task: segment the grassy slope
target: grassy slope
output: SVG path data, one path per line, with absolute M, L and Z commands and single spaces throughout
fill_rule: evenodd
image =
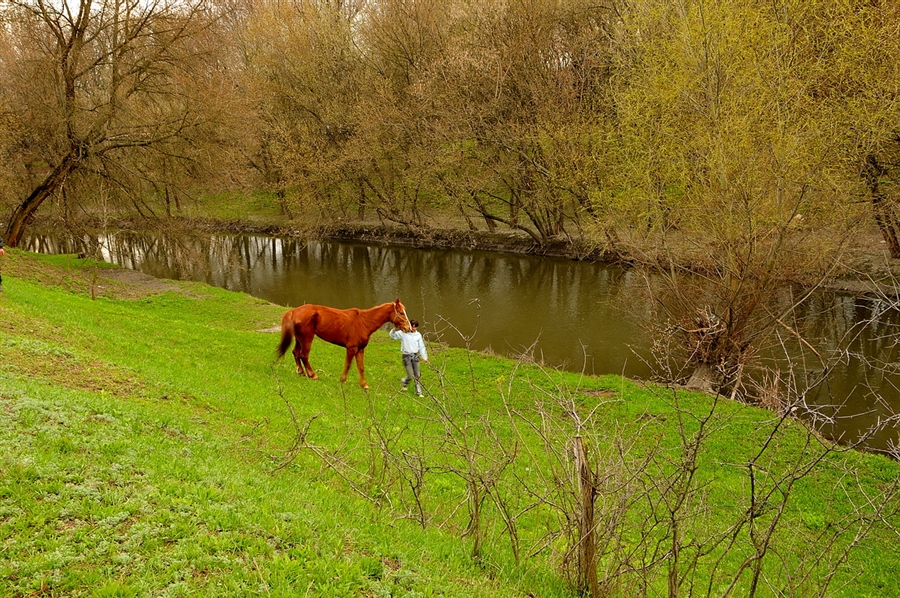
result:
M 291 438 L 288 411 L 279 395 L 280 384 L 302 418 L 321 412 L 320 427 L 341 427 L 346 399 L 358 401 L 363 391 L 335 380 L 342 354 L 326 344 L 317 342 L 313 356 L 324 369 L 319 383 L 298 379 L 286 361 L 273 373 L 272 360 L 277 335 L 257 331 L 277 323 L 284 308 L 201 285 L 185 284 L 182 291 L 131 300 L 90 299 L 86 291 L 91 276 L 41 267 L 25 254 L 9 252 L 23 278 L 5 271 L 6 292 L 0 296 L 0 456 L 0 547 L 0 595 L 25 595 L 45 588 L 45 595 L 307 595 L 384 595 L 414 591 L 421 595 L 518 596 L 510 580 L 494 580 L 469 562 L 464 544 L 438 530 L 421 530 L 376 509 L 331 480 L 315 460 L 297 461 L 298 466 L 271 472 Z M 393 344 L 382 334 L 368 361 L 375 393 L 387 400 L 375 379 L 395 380 L 400 373 Z
M 172 283 L 165 293 L 105 279 L 104 272 L 67 257 L 45 258 L 10 250 L 3 265 L 5 293 L 0 296 L 0 595 L 129 596 L 133 595 L 290 596 L 570 596 L 547 549 L 515 566 L 500 525 L 490 525 L 483 563 L 473 563 L 459 478 L 437 472 L 429 477 L 429 523 L 423 530 L 376 450 L 372 458 L 373 422 L 381 426 L 381 435 L 453 467 L 452 458 L 437 450 L 433 405 L 415 403 L 395 388 L 402 372 L 395 345 L 379 330 L 366 354 L 370 393 L 336 382 L 344 352 L 318 340 L 312 358 L 322 380 L 298 379 L 289 360 L 272 365 L 277 334 L 265 331 L 277 323 L 284 308 L 199 284 Z M 596 454 L 614 458 L 616 442 L 635 438 L 676 450 L 678 413 L 671 400 L 614 377 L 589 378 L 519 367 L 509 361 L 435 346 L 425 383 L 460 419 L 477 445 L 474 422 L 506 420 L 501 395 L 518 411 L 550 396 L 568 396 L 587 413 L 594 409 L 605 431 L 592 437 Z M 846 471 L 854 471 L 871 490 L 898 477 L 897 465 L 881 457 L 848 453 L 830 460 L 820 475 L 800 482 L 778 548 L 789 562 L 803 549 L 803 537 L 828 526 L 847 505 L 833 491 L 847 487 Z M 746 482 L 741 465 L 756 448 L 749 440 L 772 421 L 771 414 L 737 405 L 722 405 L 699 472 L 710 507 L 705 521 L 711 528 L 726 520 Z M 842 570 L 834 589 L 847 596 L 900 595 L 893 569 L 900 556 L 893 533 L 880 526 Z M 288 402 L 301 425 L 310 424 L 307 440 L 326 454 L 354 462 L 341 478 L 310 451 L 302 451 L 282 469 L 295 434 Z M 554 517 L 536 512 L 521 515 L 519 526 L 524 545 L 535 546 Z M 539 453 L 537 439 L 496 423 L 500 446 L 525 445 Z M 778 437 L 783 449 L 769 466 L 803 450 L 804 435 L 795 432 Z M 706 397 L 679 397 L 700 412 L 710 404 Z M 537 456 L 530 465 L 548 464 L 549 458 Z M 529 467 L 516 465 L 516 473 L 528 476 Z

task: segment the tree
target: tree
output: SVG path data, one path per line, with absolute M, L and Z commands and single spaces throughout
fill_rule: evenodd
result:
M 850 139 L 864 132 L 848 123 L 884 122 L 894 107 L 848 102 L 852 89 L 835 96 L 826 82 L 844 69 L 842 61 L 862 58 L 844 28 L 856 23 L 863 39 L 873 39 L 879 6 L 853 7 L 829 0 L 758 5 L 728 1 L 682 0 L 678 2 L 624 3 L 616 89 L 612 93 L 617 128 L 607 150 L 615 165 L 604 189 L 594 197 L 598 237 L 614 239 L 635 260 L 664 274 L 652 288 L 662 325 L 683 350 L 673 354 L 674 345 L 667 345 L 666 358 L 681 363 L 669 370 L 674 377 L 705 387 L 737 389 L 744 367 L 804 295 L 791 296 L 789 284 L 799 281 L 808 289 L 828 274 L 862 214 L 857 203 L 848 200 L 859 196 L 857 147 Z M 855 143 L 879 137 L 873 128 Z M 823 53 L 821 44 L 834 46 Z
M 886 139 L 879 149 L 872 151 L 865 156 L 865 164 L 861 171 L 867 187 L 875 221 L 889 250 L 891 258 L 900 258 L 900 131 L 891 138 Z
M 582 232 L 582 215 L 591 209 L 590 196 L 598 184 L 594 146 L 607 115 L 604 100 L 609 77 L 611 31 L 615 13 L 604 7 L 582 1 L 548 2 L 539 0 L 489 4 L 468 12 L 463 23 L 452 30 L 465 33 L 457 36 L 440 69 L 433 69 L 446 83 L 440 96 L 447 106 L 440 121 L 448 136 L 454 160 L 463 160 L 443 180 L 454 180 L 465 211 L 484 219 L 490 230 L 498 223 L 529 234 L 538 246 Z
M 595 121 L 605 106 L 599 93 L 608 79 L 612 12 L 581 0 L 554 1 L 472 2 L 465 0 L 394 0 L 383 2 L 325 2 L 254 3 L 246 33 L 248 67 L 266 124 L 263 134 L 266 170 L 281 193 L 296 190 L 297 202 L 285 201 L 308 216 L 318 213 L 347 218 L 376 213 L 381 220 L 412 227 L 428 226 L 427 207 L 453 205 L 473 227 L 480 218 L 490 230 L 502 224 L 530 235 L 539 246 L 581 231 L 583 213 L 591 209 L 590 192 L 597 183 L 589 148 L 596 144 Z
M 13 158 L 23 164 L 21 185 L 27 190 L 23 199 L 17 200 L 7 226 L 7 243 L 15 246 L 45 200 L 71 187 L 94 191 L 100 183 L 116 197 L 128 197 L 140 209 L 142 184 L 163 182 L 171 168 L 197 168 L 198 145 L 212 146 L 219 140 L 209 139 L 216 110 L 209 110 L 209 100 L 227 97 L 226 68 L 210 54 L 213 45 L 196 45 L 216 22 L 220 12 L 205 0 L 182 2 L 126 0 L 81 0 L 74 2 L 39 0 L 12 0 L 4 14 L 8 35 L 17 54 L 15 64 L 5 66 L 5 103 L 13 108 L 13 117 L 27 134 L 12 148 Z M 210 94 L 210 87 L 219 87 L 218 94 Z

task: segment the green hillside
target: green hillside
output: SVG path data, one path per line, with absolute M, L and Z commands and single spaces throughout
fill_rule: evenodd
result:
M 596 593 L 615 596 L 715 595 L 898 596 L 897 462 L 828 445 L 788 417 L 720 399 L 642 385 L 613 376 L 587 377 L 431 343 L 424 400 L 399 390 L 399 347 L 380 329 L 366 352 L 368 394 L 354 382 L 338 383 L 344 350 L 318 340 L 310 356 L 321 380 L 299 378 L 290 359 L 274 362 L 278 323 L 285 307 L 196 283 L 160 281 L 63 256 L 47 257 L 10 250 L 2 261 L 4 284 L 0 307 L 0 594 L 4 596 L 578 596 L 578 486 L 571 452 L 575 437 L 584 439 L 593 476 Z

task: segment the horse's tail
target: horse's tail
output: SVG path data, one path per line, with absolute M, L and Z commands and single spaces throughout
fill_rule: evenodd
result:
M 276 360 L 282 358 L 285 354 L 290 346 L 294 338 L 293 331 L 293 324 L 288 311 L 283 317 L 282 321 L 280 342 L 276 350 Z

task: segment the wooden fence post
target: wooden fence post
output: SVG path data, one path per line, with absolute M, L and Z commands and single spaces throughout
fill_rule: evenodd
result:
M 596 539 L 594 533 L 594 507 L 595 485 L 593 473 L 588 462 L 586 451 L 582 436 L 575 436 L 574 441 L 574 452 L 579 494 L 579 537 L 578 550 L 579 584 L 582 590 L 592 597 L 599 595 L 596 556 Z

